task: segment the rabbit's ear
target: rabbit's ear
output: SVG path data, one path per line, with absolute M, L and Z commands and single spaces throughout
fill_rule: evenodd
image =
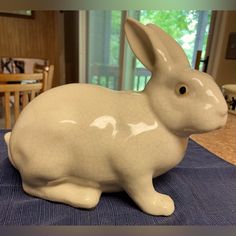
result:
M 159 27 L 153 24 L 147 24 L 147 27 L 152 29 L 155 33 L 156 36 L 154 37 L 157 37 L 162 41 L 166 48 L 169 53 L 169 55 L 171 58 L 171 60 L 176 67 L 177 65 L 179 69 L 181 67 L 183 68 L 190 67 L 190 65 L 187 57 L 184 51 L 180 45 L 168 34 Z
M 161 71 L 165 70 L 169 70 L 171 62 L 169 60 L 170 58 L 166 49 L 160 39 L 156 36 L 154 31 L 148 27 L 131 18 L 127 18 L 126 22 L 125 23 L 125 33 L 131 48 L 137 57 L 150 71 L 155 71 L 153 70 L 157 68 Z

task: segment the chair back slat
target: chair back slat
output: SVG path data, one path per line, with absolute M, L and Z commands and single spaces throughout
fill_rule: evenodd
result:
M 19 100 L 20 96 L 20 94 L 18 91 L 14 93 L 14 116 L 15 120 L 17 120 L 20 112 L 20 98 Z
M 1 84 L 0 87 L 0 92 L 14 92 L 18 91 L 19 92 L 35 90 L 39 90 L 43 89 L 43 84 L 41 83 L 35 83 L 31 84 Z
M 30 101 L 31 101 L 35 98 L 36 94 L 36 91 L 34 90 L 32 90 L 30 96 Z
M 4 95 L 4 99 L 5 115 L 5 128 L 9 129 L 11 126 L 11 121 L 10 106 L 10 92 L 6 92 Z
M 28 100 L 28 92 L 24 91 L 23 93 L 23 97 L 22 102 L 23 108 L 27 105 L 29 101 Z
M 40 81 L 44 79 L 44 76 L 43 78 L 42 73 L 33 73 L 25 74 L 21 73 L 23 74 L 0 74 L 0 82 L 20 81 L 35 80 Z
M 22 109 L 39 94 L 47 90 L 47 76 L 46 72 L 41 73 L 27 74 L 0 74 L 0 95 L 4 95 L 2 98 L 4 98 L 4 102 L 5 124 L 5 128 L 10 129 L 13 123 L 11 117 L 11 104 L 15 105 L 14 106 L 14 122 L 17 120 Z

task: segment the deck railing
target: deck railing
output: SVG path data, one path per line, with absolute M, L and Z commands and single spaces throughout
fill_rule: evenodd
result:
M 118 87 L 118 83 L 120 72 L 119 66 L 95 65 L 91 67 L 91 71 L 90 78 L 91 78 L 90 82 L 93 84 L 101 85 L 101 86 L 113 89 L 117 89 Z M 143 90 L 148 81 L 149 81 L 151 74 L 147 69 L 143 68 L 136 68 L 134 77 L 133 82 L 133 88 L 131 88 L 135 91 L 139 91 Z

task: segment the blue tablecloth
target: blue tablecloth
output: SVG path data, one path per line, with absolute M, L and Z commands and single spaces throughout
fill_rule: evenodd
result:
M 30 196 L 23 192 L 19 173 L 13 168 L 8 159 L 7 150 L 3 137 L 5 131 L 0 129 L 0 225 L 229 225 L 236 224 L 236 167 L 222 160 L 193 141 L 190 140 L 184 160 L 176 167 L 167 173 L 155 179 L 154 184 L 158 191 L 168 194 L 172 197 L 175 202 L 176 209 L 173 215 L 169 217 L 160 217 L 148 215 L 140 211 L 126 193 L 122 192 L 109 194 L 103 194 L 97 207 L 92 210 L 77 209 L 69 206 L 40 199 Z

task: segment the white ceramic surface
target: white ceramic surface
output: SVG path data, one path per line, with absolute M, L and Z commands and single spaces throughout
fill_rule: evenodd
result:
M 125 190 L 133 200 L 144 212 L 154 215 L 171 215 L 174 210 L 174 202 L 169 196 L 156 191 L 153 186 L 152 179 L 166 172 L 177 165 L 182 159 L 185 153 L 189 136 L 194 133 L 201 133 L 220 128 L 226 123 L 227 115 L 227 105 L 220 90 L 211 77 L 207 74 L 191 69 L 188 60 L 181 47 L 167 34 L 158 27 L 150 24 L 145 26 L 134 20 L 128 19 L 125 25 L 126 36 L 135 54 L 152 73 L 152 77 L 143 92 L 119 91 L 114 91 L 97 86 L 86 84 L 71 84 L 51 89 L 34 99 L 22 112 L 11 133 L 6 134 L 5 139 L 9 149 L 9 155 L 11 162 L 19 171 L 21 175 L 24 189 L 29 194 L 46 199 L 65 203 L 75 207 L 92 208 L 98 204 L 102 192 L 111 192 Z

